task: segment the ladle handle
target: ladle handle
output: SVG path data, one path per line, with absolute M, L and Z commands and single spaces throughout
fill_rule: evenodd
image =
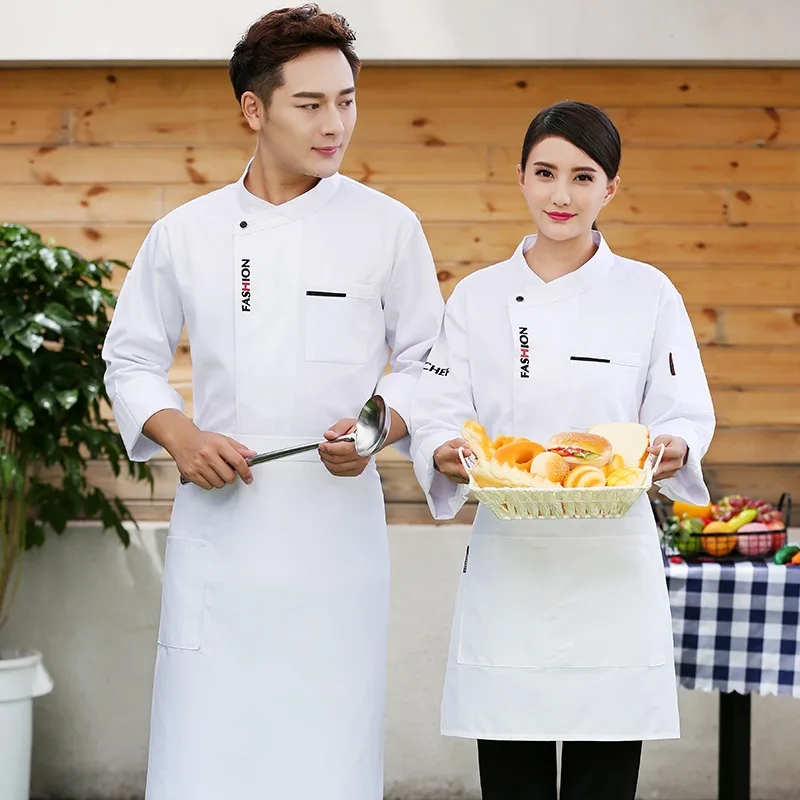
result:
M 319 441 L 307 444 L 259 454 L 246 459 L 249 466 L 252 466 L 314 450 L 318 448 L 325 440 Z
M 247 459 L 248 466 L 252 466 L 307 452 L 317 449 L 320 445 L 329 441 L 324 439 L 319 441 L 303 445 L 258 454 Z M 330 441 L 337 442 L 351 442 L 355 441 L 353 434 L 347 434 Z M 183 485 L 190 483 L 190 480 L 181 475 L 180 482 Z

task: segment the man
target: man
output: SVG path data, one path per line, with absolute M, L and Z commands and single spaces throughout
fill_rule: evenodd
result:
M 165 447 L 189 483 L 178 488 L 167 544 L 152 714 L 147 800 L 375 800 L 383 797 L 382 756 L 388 592 L 388 552 L 383 496 L 374 461 L 359 457 L 350 443 L 325 443 L 317 451 L 249 469 L 246 456 L 327 436 L 328 441 L 349 430 L 360 407 L 376 391 L 391 408 L 390 444 L 404 440 L 415 383 L 439 327 L 443 306 L 428 245 L 415 215 L 401 204 L 337 173 L 356 122 L 355 83 L 360 67 L 347 21 L 311 5 L 271 12 L 253 25 L 237 46 L 230 63 L 230 77 L 246 121 L 256 135 L 256 153 L 239 181 L 176 209 L 153 226 L 123 287 L 104 351 L 109 396 L 130 458 L 145 461 Z M 167 375 L 184 323 L 190 340 L 194 374 L 194 422 L 183 415 L 180 396 L 168 385 Z

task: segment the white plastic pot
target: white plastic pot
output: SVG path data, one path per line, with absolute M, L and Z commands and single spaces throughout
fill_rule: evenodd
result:
M 0 799 L 5 800 L 29 800 L 30 792 L 31 757 L 33 724 L 33 699 L 48 694 L 53 688 L 52 680 L 42 663 L 42 654 L 35 651 L 0 653 Z

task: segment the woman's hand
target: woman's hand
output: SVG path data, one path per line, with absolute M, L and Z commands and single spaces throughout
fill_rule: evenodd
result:
M 465 484 L 469 482 L 468 476 L 460 459 L 458 449 L 463 448 L 464 459 L 468 459 L 472 453 L 464 439 L 454 439 L 440 446 L 434 453 L 433 457 L 435 468 L 441 473 L 456 483 Z
M 677 436 L 661 435 L 656 438 L 648 450 L 648 452 L 657 456 L 661 445 L 665 447 L 663 456 L 658 469 L 654 476 L 654 480 L 662 480 L 674 476 L 685 464 L 688 458 L 688 446 L 685 440 Z

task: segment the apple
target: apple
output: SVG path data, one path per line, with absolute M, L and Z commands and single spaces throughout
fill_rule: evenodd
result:
M 739 551 L 743 555 L 750 557 L 764 556 L 773 551 L 773 536 L 770 532 L 770 529 L 764 523 L 752 522 L 741 526 L 738 530 L 738 536 L 737 547 Z

